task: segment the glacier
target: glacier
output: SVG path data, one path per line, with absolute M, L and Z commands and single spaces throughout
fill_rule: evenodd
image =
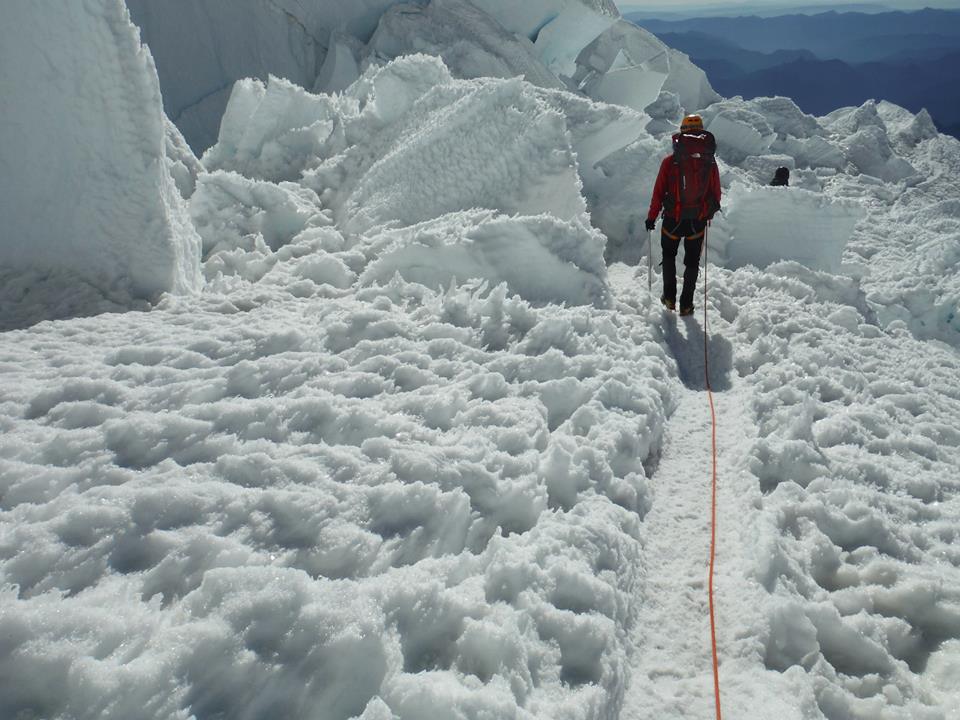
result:
M 707 717 L 714 713 L 706 600 L 711 430 L 707 381 L 717 402 L 718 472 L 717 636 L 724 713 L 740 718 L 946 720 L 960 713 L 960 437 L 958 140 L 937 134 L 929 118 L 877 100 L 816 118 L 785 98 L 720 98 L 690 60 L 625 22 L 606 0 L 359 2 L 218 1 L 86 0 L 64 7 L 14 0 L 0 25 L 0 89 L 10 102 L 0 125 L 0 273 L 0 717 L 83 719 L 294 718 L 381 720 L 492 718 L 593 720 Z M 658 250 L 642 229 L 654 177 L 681 115 L 697 109 L 718 139 L 724 210 L 712 222 L 696 315 L 681 320 L 658 307 Z M 777 166 L 791 167 L 790 188 L 767 186 Z

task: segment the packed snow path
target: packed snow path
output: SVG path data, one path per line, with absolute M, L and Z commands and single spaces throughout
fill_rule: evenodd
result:
M 886 438 L 875 409 L 887 401 L 859 383 L 910 355 L 927 352 L 931 367 L 954 368 L 956 352 L 899 336 L 880 340 L 872 325 L 850 326 L 851 307 L 835 300 L 788 308 L 774 279 L 719 270 L 710 290 L 708 343 L 718 426 L 718 529 L 715 586 L 722 700 L 725 717 L 792 719 L 819 717 L 945 718 L 956 705 L 948 678 L 956 676 L 957 637 L 955 559 L 936 539 L 941 517 L 954 512 L 956 497 L 944 482 L 942 495 L 923 492 L 934 465 L 901 474 L 907 490 L 872 496 L 845 478 L 856 474 L 876 474 L 882 484 L 893 480 L 866 455 L 850 463 L 844 443 L 835 441 L 823 401 L 842 403 L 837 416 L 860 417 L 866 431 Z M 634 278 L 630 268 L 615 264 L 609 274 L 620 312 L 646 314 L 677 364 L 677 378 L 684 384 L 665 426 L 662 453 L 657 462 L 649 463 L 651 503 L 643 524 L 644 551 L 631 644 L 635 652 L 620 720 L 714 717 L 707 580 L 710 527 L 710 414 L 704 387 L 702 297 L 694 317 L 681 319 L 658 308 L 656 280 L 650 313 L 643 266 Z M 940 586 L 908 560 L 924 536 L 952 560 Z M 846 697 L 839 689 L 878 688 L 898 701 L 887 711 L 880 697 Z M 890 449 L 876 447 L 894 465 L 912 461 L 895 436 Z M 852 371 L 842 358 L 856 342 L 870 360 Z M 819 287 L 823 298 L 836 294 L 846 283 Z M 955 442 L 946 442 L 931 458 L 954 453 Z M 886 578 L 876 574 L 895 566 L 902 568 Z M 923 410 L 920 428 L 934 416 Z M 927 396 L 926 386 L 914 385 L 914 392 Z M 810 693 L 802 668 L 815 683 Z M 824 318 L 811 325 L 810 311 Z M 782 357 L 780 366 L 761 358 Z M 829 279 L 806 274 L 806 282 Z M 762 302 L 743 301 L 761 294 Z
M 705 398 L 689 391 L 668 424 L 664 457 L 652 479 L 653 503 L 645 525 L 646 584 L 640 602 L 642 619 L 637 627 L 635 643 L 640 650 L 623 716 L 625 720 L 672 717 L 709 717 L 713 699 L 709 650 L 709 630 L 705 564 L 710 530 L 708 473 L 699 471 L 709 467 L 709 414 L 705 414 Z
M 711 420 L 706 388 L 702 296 L 697 296 L 698 312 L 687 319 L 661 309 L 654 296 L 647 299 L 643 277 L 634 277 L 629 266 L 613 265 L 609 278 L 618 295 L 658 327 L 674 358 L 685 388 L 666 426 L 663 452 L 651 471 L 652 506 L 644 520 L 644 582 L 637 601 L 639 608 L 632 644 L 637 650 L 621 720 L 714 717 L 707 575 L 710 533 L 711 455 Z M 723 331 L 711 332 L 708 346 L 711 386 L 714 390 L 718 427 L 718 547 L 716 587 L 718 602 L 718 644 L 727 647 L 730 611 L 744 576 L 734 533 L 725 527 L 731 519 L 743 516 L 738 500 L 747 442 L 757 435 L 745 412 L 748 400 L 740 385 L 731 385 L 731 345 L 724 337 L 732 329 L 716 316 Z M 732 705 L 739 709 L 743 700 L 733 699 Z

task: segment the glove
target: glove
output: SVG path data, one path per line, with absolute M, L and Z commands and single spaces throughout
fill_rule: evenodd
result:
M 645 226 L 646 230 L 650 231 L 654 230 L 656 224 L 656 220 L 654 219 L 646 219 L 645 222 Z

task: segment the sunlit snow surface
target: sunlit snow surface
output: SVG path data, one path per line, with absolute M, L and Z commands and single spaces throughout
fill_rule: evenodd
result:
M 5 278 L 0 360 L 0 718 L 319 718 L 323 720 L 702 718 L 713 715 L 706 606 L 710 427 L 705 385 L 703 297 L 691 319 L 665 314 L 648 295 L 641 219 L 665 141 L 647 134 L 648 116 L 514 79 L 456 80 L 438 60 L 421 56 L 374 68 L 339 96 L 314 96 L 282 80 L 246 81 L 235 87 L 218 143 L 199 164 L 168 127 L 164 183 L 189 199 L 189 216 L 202 241 L 203 292 L 126 312 L 51 322 L 60 305 L 125 311 L 132 303 L 88 284 L 64 300 L 40 271 Z M 873 103 L 817 120 L 781 98 L 721 104 L 705 115 L 721 139 L 725 210 L 712 229 L 706 342 L 719 422 L 718 640 L 726 715 L 736 718 L 946 720 L 960 715 L 960 358 L 957 354 L 960 142 L 931 133 L 928 117 Z M 773 167 L 792 166 L 793 188 L 766 188 Z M 604 252 L 640 262 L 603 264 Z

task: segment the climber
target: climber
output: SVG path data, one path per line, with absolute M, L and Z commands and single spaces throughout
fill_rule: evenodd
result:
M 771 186 L 789 186 L 790 170 L 784 166 L 776 168 L 775 174 L 769 185 Z
M 649 232 L 655 228 L 657 215 L 663 210 L 661 234 L 663 285 L 661 302 L 669 311 L 676 308 L 676 259 L 681 239 L 684 246 L 684 269 L 682 290 L 679 300 L 679 315 L 690 315 L 693 311 L 693 300 L 706 227 L 716 212 L 720 210 L 721 188 L 718 169 L 715 160 L 716 143 L 713 134 L 704 130 L 702 118 L 698 115 L 688 115 L 683 119 L 679 133 L 672 135 L 673 153 L 663 159 L 656 181 L 645 226 Z

